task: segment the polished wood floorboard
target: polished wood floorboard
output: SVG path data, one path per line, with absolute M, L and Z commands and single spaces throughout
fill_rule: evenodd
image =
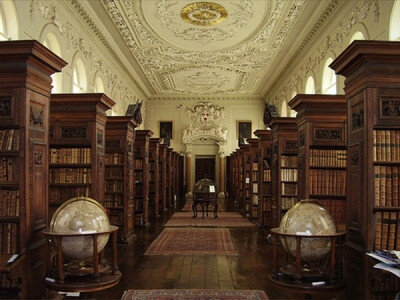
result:
M 97 299 L 120 299 L 125 290 L 132 289 L 236 289 L 243 290 L 248 289 L 265 291 L 270 299 L 300 299 L 302 295 L 289 294 L 273 286 L 268 278 L 272 268 L 272 246 L 266 241 L 266 231 L 255 226 L 248 228 L 230 228 L 231 238 L 239 256 L 215 255 L 181 255 L 159 256 L 143 256 L 146 249 L 163 229 L 166 222 L 173 213 L 173 209 L 151 222 L 151 226 L 147 228 L 135 229 L 136 239 L 127 245 L 118 245 L 118 253 L 119 269 L 122 273 L 121 281 L 117 286 L 103 291 L 94 293 L 93 297 Z M 233 211 L 228 202 L 226 210 Z

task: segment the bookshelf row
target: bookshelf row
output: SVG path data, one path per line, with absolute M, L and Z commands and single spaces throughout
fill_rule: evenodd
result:
M 340 195 L 345 196 L 346 188 L 345 190 L 346 184 L 346 169 L 341 170 L 335 169 L 310 169 L 310 173 L 309 184 L 310 194 L 317 195 L 317 194 L 322 195 Z
M 375 165 L 374 168 L 374 177 L 375 199 L 375 207 L 400 207 L 399 196 L 399 174 L 400 166 L 387 165 L 383 165 L 379 166 Z
M 2 129 L 4 130 L 0 130 L 0 150 L 18 150 L 19 148 L 19 129 Z
M 373 147 L 372 151 L 373 157 L 373 161 L 378 162 L 387 161 L 396 162 L 400 162 L 400 130 L 393 130 L 388 129 L 384 130 L 373 130 Z
M 91 149 L 89 148 L 51 148 L 50 151 L 50 164 L 90 164 L 91 162 Z

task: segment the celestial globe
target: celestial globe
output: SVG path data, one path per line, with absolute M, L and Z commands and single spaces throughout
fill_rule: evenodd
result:
M 79 197 L 77 198 L 73 198 L 65 202 L 58 208 L 51 219 L 50 228 L 54 233 L 65 234 L 80 234 L 100 232 L 104 232 L 110 230 L 110 223 L 105 210 L 102 205 L 93 199 L 85 197 Z M 91 235 L 82 235 L 84 236 L 62 237 L 62 252 L 64 256 L 71 259 L 82 260 L 88 259 L 93 257 L 93 239 Z M 102 251 L 107 243 L 109 238 L 109 234 L 102 234 L 97 236 L 98 252 Z
M 336 233 L 336 226 L 335 221 L 328 211 L 326 210 L 316 202 L 312 200 L 301 200 L 285 213 L 281 221 L 279 229 L 280 233 L 296 234 L 309 236 L 318 235 L 331 235 Z M 330 238 L 311 238 L 306 237 L 301 239 L 301 260 L 304 262 L 312 262 L 320 259 L 326 256 L 331 251 L 331 242 Z M 296 238 L 281 236 L 281 243 L 286 252 L 296 258 Z

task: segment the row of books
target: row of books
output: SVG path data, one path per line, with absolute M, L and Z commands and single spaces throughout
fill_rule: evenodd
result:
M 346 192 L 346 170 L 340 170 L 330 169 L 328 170 L 324 169 L 311 169 L 309 177 L 309 190 L 310 194 L 317 195 L 339 195 L 344 196 Z
M 20 201 L 19 196 L 19 190 L 0 189 L 0 216 L 19 216 L 19 205 Z
M 50 169 L 49 172 L 49 177 L 50 183 L 56 184 L 59 183 L 90 183 L 92 182 L 91 173 L 91 169 L 89 168 L 59 168 L 55 169 Z
M 298 177 L 298 174 L 297 169 L 281 169 L 281 181 L 297 181 Z
M 123 218 L 124 216 L 122 212 L 116 211 L 109 211 L 108 214 L 109 220 L 111 224 L 116 225 L 123 226 Z
M 375 206 L 380 207 L 397 207 L 400 205 L 399 196 L 399 186 L 400 188 L 399 180 L 399 176 L 400 166 L 374 166 L 374 176 Z
M 262 177 L 263 175 L 263 182 L 270 182 L 271 180 L 271 171 L 270 169 L 268 170 L 263 170 Z
M 297 156 L 292 156 L 285 155 L 281 156 L 281 167 L 288 167 L 297 168 Z
M 114 167 L 108 166 L 105 169 L 105 177 L 106 179 L 111 178 L 119 178 L 123 179 L 124 174 L 123 171 L 123 167 L 118 167 L 112 166 Z
M 52 148 L 48 151 L 50 151 L 50 163 L 55 164 L 90 164 L 91 162 L 91 149 L 89 148 Z
M 287 210 L 294 206 L 297 202 L 297 197 L 281 197 L 281 209 L 286 210 Z
M 253 193 L 256 194 L 258 193 L 258 183 L 254 182 L 256 183 L 253 183 Z
M 377 211 L 376 214 L 375 239 L 375 250 L 400 250 L 400 211 Z
M 15 158 L 11 156 L 0 156 L 0 182 L 6 182 L 15 181 L 18 169 L 16 167 L 16 158 Z
M 400 162 L 400 130 L 391 130 L 373 130 L 373 161 L 377 162 L 384 161 L 391 161 Z
M 337 225 L 338 224 L 346 224 L 346 201 L 344 200 L 330 199 L 319 199 L 317 202 L 328 211 L 329 211 L 332 216 L 335 220 Z
M 1 254 L 11 254 L 18 253 L 18 239 L 19 235 L 17 230 L 18 228 L 16 223 L 1 223 L 0 226 L 0 248 Z
M 346 167 L 347 163 L 347 150 L 331 149 L 310 149 L 310 166 L 337 167 Z
M 113 194 L 106 194 L 104 197 L 104 206 L 109 208 L 118 207 L 123 207 L 123 195 Z
M 11 278 L 9 273 L 7 272 L 1 272 L 0 275 L 0 287 L 3 288 L 17 288 L 19 287 L 17 282 Z M 2 299 L 5 299 L 4 296 L 7 296 L 7 291 L 2 290 Z
M 258 163 L 255 162 L 252 164 L 253 168 L 252 166 L 253 170 L 254 171 L 258 171 Z
M 107 180 L 105 183 L 105 193 L 122 193 L 124 190 L 124 182 L 119 180 Z
M 19 148 L 19 129 L 2 129 L 4 130 L 0 130 L 0 150 L 18 150 Z
M 143 159 L 135 159 L 134 162 L 134 168 L 137 169 L 143 169 Z
M 284 195 L 290 196 L 297 195 L 297 183 L 293 183 L 283 182 L 281 184 L 281 194 Z
M 116 152 L 117 153 L 107 153 L 104 155 L 104 159 L 106 164 L 123 164 L 124 162 L 124 155 L 125 154 Z
M 58 204 L 59 202 L 63 202 L 76 197 L 90 197 L 91 191 L 90 187 L 86 186 L 87 187 L 50 187 L 49 190 L 49 202 L 52 203 Z
M 135 181 L 136 183 L 138 182 L 142 182 L 143 180 L 143 172 L 140 170 L 136 170 L 134 174 Z
M 270 184 L 264 184 L 262 185 L 263 191 L 263 195 L 265 196 L 272 195 L 272 185 Z

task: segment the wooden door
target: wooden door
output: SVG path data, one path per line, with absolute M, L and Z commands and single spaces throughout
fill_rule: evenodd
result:
M 201 179 L 203 179 L 205 175 L 206 175 L 208 179 L 213 180 L 215 183 L 215 159 L 214 157 L 212 158 L 196 158 L 195 163 L 195 182 L 196 182 Z

